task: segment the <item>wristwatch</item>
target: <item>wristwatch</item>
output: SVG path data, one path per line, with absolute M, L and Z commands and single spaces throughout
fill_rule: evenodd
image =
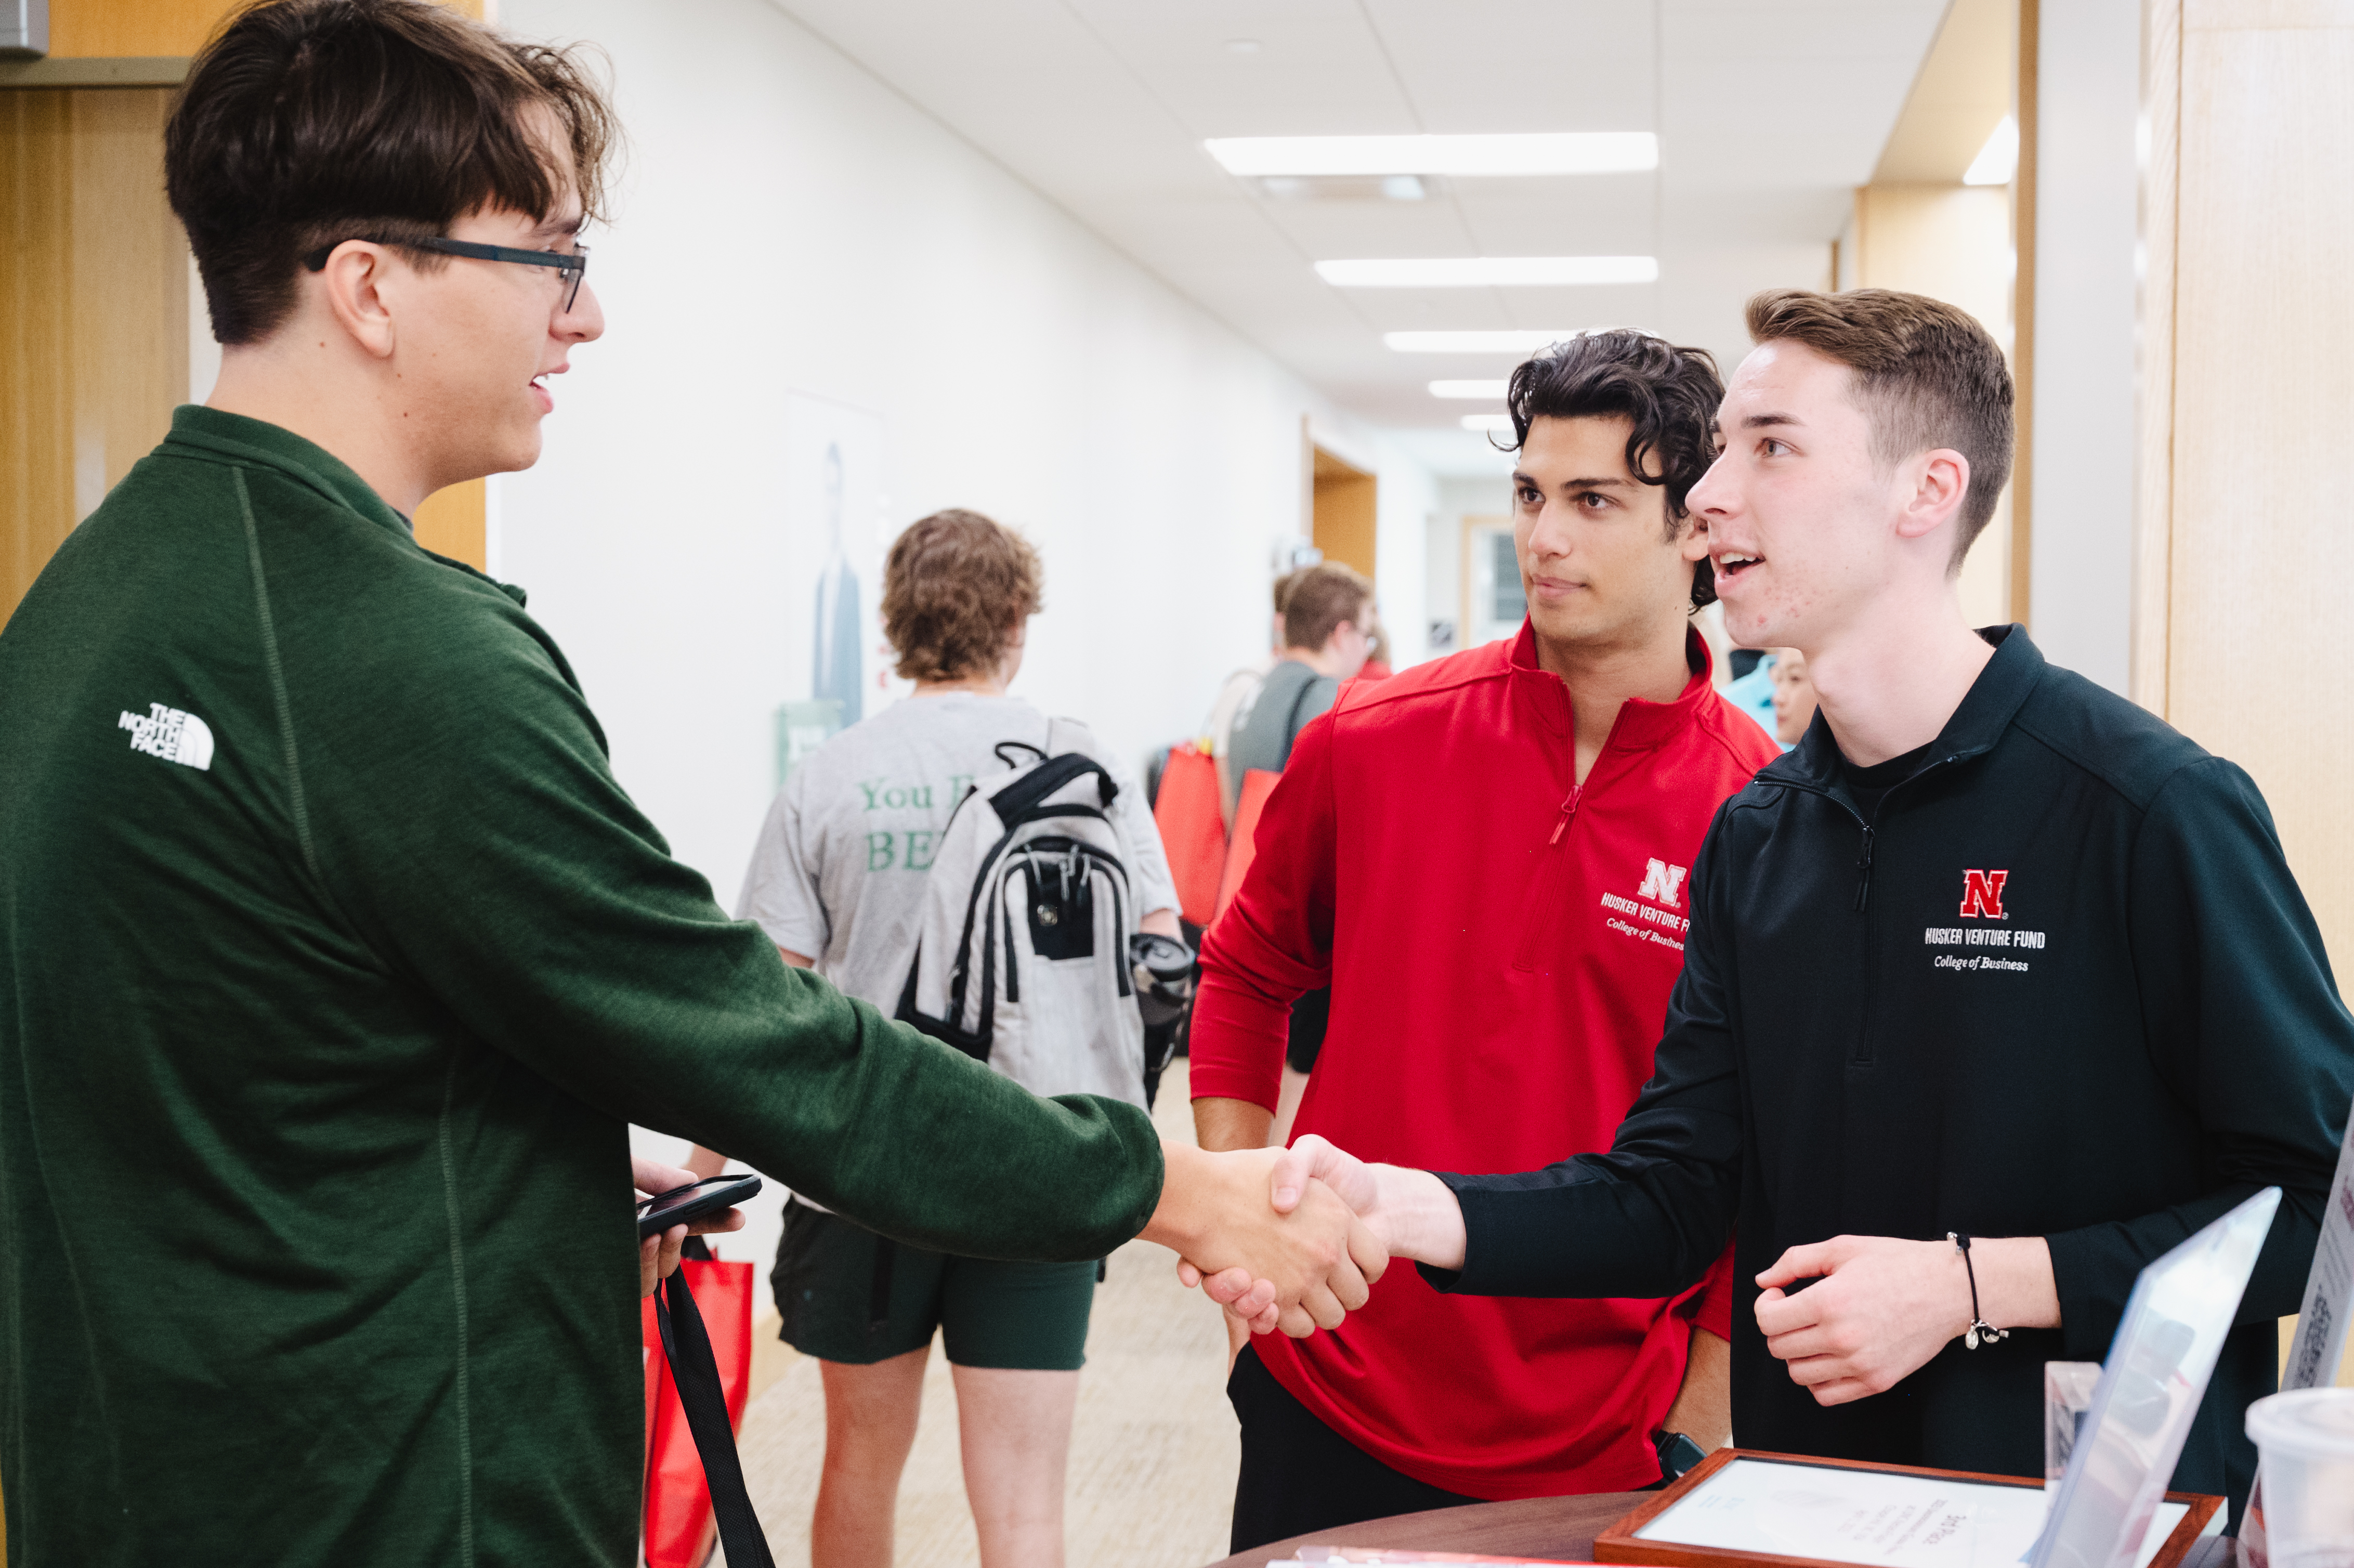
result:
M 1691 1438 L 1681 1433 L 1660 1430 L 1653 1434 L 1653 1442 L 1660 1465 L 1663 1484 L 1673 1483 L 1706 1457 L 1705 1451 Z

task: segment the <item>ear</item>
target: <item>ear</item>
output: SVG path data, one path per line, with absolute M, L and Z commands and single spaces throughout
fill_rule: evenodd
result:
M 1680 556 L 1687 563 L 1696 564 L 1707 556 L 1710 538 L 1708 523 L 1704 513 L 1694 511 L 1688 514 L 1684 522 L 1679 546 Z
M 1968 459 L 1952 449 L 1935 449 L 1920 455 L 1899 470 L 1910 484 L 1909 494 L 1903 495 L 1897 528 L 1900 538 L 1921 539 L 1939 530 L 1957 516 L 1967 492 L 1970 476 Z
M 363 241 L 346 241 L 335 248 L 316 283 L 334 319 L 364 353 L 376 359 L 388 359 L 395 349 L 397 334 L 387 288 L 397 263 L 389 248 Z

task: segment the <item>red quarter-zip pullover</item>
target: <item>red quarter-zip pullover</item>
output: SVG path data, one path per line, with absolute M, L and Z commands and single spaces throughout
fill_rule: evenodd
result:
M 1716 807 L 1779 752 L 1760 726 L 1713 692 L 1704 644 L 1690 638 L 1691 682 L 1673 703 L 1627 702 L 1583 786 L 1575 781 L 1575 736 L 1567 687 L 1537 666 L 1532 629 L 1518 636 L 1345 691 L 1334 711 L 1304 729 L 1257 829 L 1257 857 L 1232 907 L 1207 938 L 1191 1038 L 1191 1094 L 1276 1105 L 1291 1000 L 1331 981 L 1330 1031 L 1295 1124 L 1368 1160 L 1474 1174 L 1530 1169 L 1581 1152 L 1604 1150 L 1647 1077 L 1681 959 L 1686 874 Z M 1729 1339 L 1729 1253 L 1699 1287 L 1670 1300 L 1550 1300 L 1439 1296 L 1412 1268 L 1392 1268 L 1343 1328 L 1302 1340 L 1263 1335 L 1253 1345 L 1278 1381 L 1338 1433 L 1390 1467 L 1439 1488 L 1491 1499 L 1639 1488 L 1659 1478 L 1650 1440 L 1681 1387 L 1692 1321 Z

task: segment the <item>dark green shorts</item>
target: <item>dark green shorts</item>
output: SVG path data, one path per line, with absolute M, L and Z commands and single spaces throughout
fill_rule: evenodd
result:
M 1075 1371 L 1080 1369 L 1097 1275 L 1097 1263 L 1012 1263 L 953 1256 L 886 1241 L 855 1224 L 794 1201 L 785 1210 L 783 1237 L 772 1279 L 784 1340 L 807 1355 L 839 1363 L 866 1365 L 929 1345 L 936 1328 L 944 1332 L 947 1357 L 955 1365 L 992 1369 Z

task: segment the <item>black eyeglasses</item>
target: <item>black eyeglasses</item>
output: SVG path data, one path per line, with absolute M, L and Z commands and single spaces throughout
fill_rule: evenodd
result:
M 585 276 L 588 248 L 578 245 L 572 252 L 557 252 L 489 245 L 441 238 L 393 240 L 359 237 L 370 243 L 395 245 L 460 257 L 557 269 L 559 286 L 564 290 L 563 313 L 571 312 Z M 320 248 L 302 259 L 307 270 L 323 270 L 335 245 Z

